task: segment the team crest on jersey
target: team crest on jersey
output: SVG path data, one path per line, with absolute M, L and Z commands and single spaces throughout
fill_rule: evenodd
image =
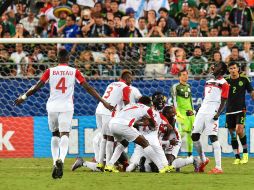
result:
M 243 82 L 241 81 L 239 81 L 239 86 L 243 86 Z

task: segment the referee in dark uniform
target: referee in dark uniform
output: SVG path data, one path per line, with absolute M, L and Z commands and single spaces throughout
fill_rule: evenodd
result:
M 226 79 L 230 86 L 229 96 L 228 98 L 226 110 L 226 126 L 230 132 L 231 138 L 231 144 L 236 158 L 233 163 L 234 165 L 241 164 L 246 164 L 248 161 L 248 152 L 247 148 L 248 148 L 246 135 L 244 127 L 245 126 L 246 110 L 245 98 L 246 90 L 251 96 L 254 100 L 254 91 L 250 81 L 245 75 L 239 73 L 239 66 L 237 62 L 231 61 L 228 66 L 228 68 L 230 75 Z M 238 135 L 243 148 L 243 156 L 241 160 L 240 154 L 238 149 L 239 147 L 237 139 Z

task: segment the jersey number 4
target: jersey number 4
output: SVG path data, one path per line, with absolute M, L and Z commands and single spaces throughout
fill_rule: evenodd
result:
M 57 90 L 61 90 L 63 94 L 64 92 L 65 94 L 65 92 L 67 89 L 66 85 L 66 81 L 64 80 L 67 80 L 63 77 L 62 77 L 57 84 L 56 87 Z

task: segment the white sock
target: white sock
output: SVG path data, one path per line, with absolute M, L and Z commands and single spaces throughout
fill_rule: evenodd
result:
M 60 158 L 64 164 L 64 161 L 68 151 L 69 139 L 69 137 L 65 135 L 63 135 L 60 140 L 60 145 L 59 143 L 60 151 Z
M 97 163 L 93 162 L 84 161 L 83 166 L 88 168 L 94 171 L 99 171 L 101 170 L 97 169 Z
M 158 168 L 160 170 L 164 168 L 164 167 L 161 160 L 158 158 L 156 153 L 150 144 L 148 147 L 147 145 L 147 147 L 143 149 L 145 153 L 146 157 L 147 157 L 153 161 Z
M 152 170 L 150 164 L 152 161 L 148 158 L 147 157 L 144 165 L 145 167 L 145 172 L 151 172 Z
M 213 143 L 212 144 L 214 150 L 214 154 L 216 166 L 217 169 L 221 169 L 221 149 L 219 141 L 218 140 Z
M 133 163 L 129 164 L 130 165 L 126 168 L 126 172 L 131 172 L 135 170 L 137 166 L 136 164 Z
M 103 163 L 104 158 L 105 154 L 106 144 L 106 139 L 103 138 L 101 141 L 100 145 L 99 158 L 98 163 L 104 164 Z
M 114 148 L 114 142 L 110 141 L 107 141 L 106 146 L 106 165 L 110 164 L 109 163 L 109 159 L 110 160 L 113 154 Z
M 190 164 L 193 164 L 193 160 L 194 161 L 192 156 L 185 158 L 178 158 L 173 161 L 172 166 L 175 168 L 181 168 Z
M 93 148 L 95 156 L 96 163 L 97 161 L 98 163 L 99 159 L 100 145 L 98 142 L 99 141 L 95 141 L 98 139 L 94 140 L 96 139 L 93 139 Z
M 200 141 L 193 141 L 193 144 L 197 151 L 200 157 L 202 162 L 204 163 L 206 161 L 206 157 L 203 151 L 202 146 Z
M 51 151 L 53 160 L 53 164 L 54 166 L 56 161 L 59 157 L 59 144 L 60 138 L 56 136 L 52 136 L 51 141 Z
M 114 151 L 114 152 L 108 164 L 109 165 L 113 166 L 119 158 L 124 150 L 125 150 L 125 148 L 122 144 L 118 144 Z

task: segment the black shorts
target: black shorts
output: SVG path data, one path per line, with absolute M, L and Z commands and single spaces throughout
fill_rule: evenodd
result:
M 234 114 L 226 115 L 226 128 L 233 129 L 235 129 L 237 124 L 240 124 L 245 125 L 246 114 L 245 112 L 242 112 Z

